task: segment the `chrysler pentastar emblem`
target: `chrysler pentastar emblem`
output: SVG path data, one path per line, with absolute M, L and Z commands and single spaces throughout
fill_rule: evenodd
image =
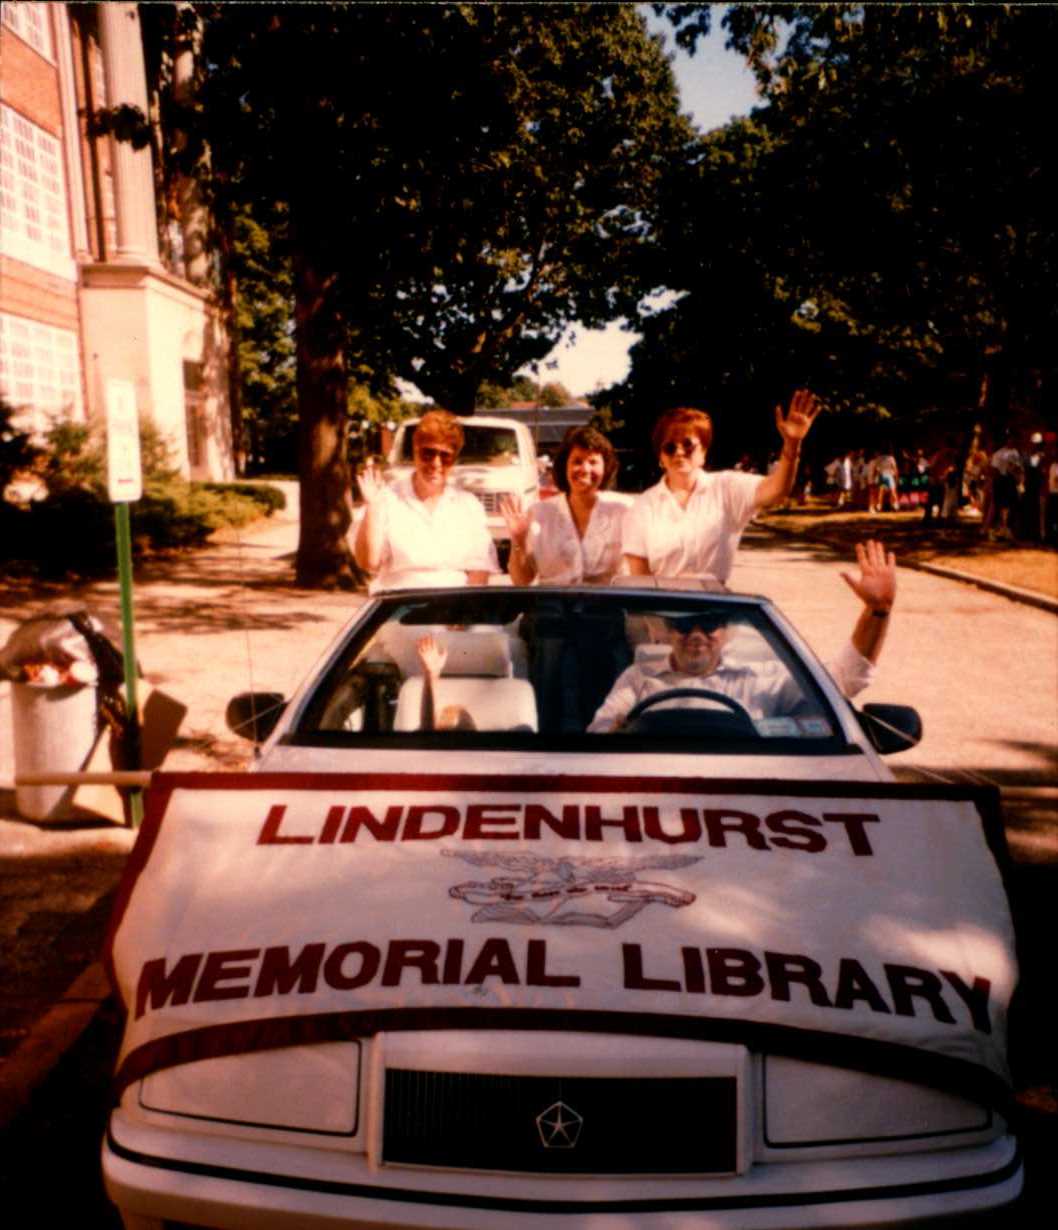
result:
M 547 1149 L 571 1149 L 575 1147 L 583 1125 L 583 1119 L 575 1110 L 559 1100 L 537 1115 L 536 1124 L 543 1147 Z

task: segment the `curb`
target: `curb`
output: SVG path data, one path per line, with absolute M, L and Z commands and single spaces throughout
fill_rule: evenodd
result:
M 71 1048 L 87 1027 L 103 1003 L 111 994 L 111 988 L 102 966 L 97 962 L 87 967 L 37 1022 L 30 1033 L 0 1065 L 0 1128 L 6 1128 L 28 1104 L 33 1094 L 67 1050 Z
M 957 569 L 927 562 L 901 558 L 899 562 L 900 567 L 936 575 L 943 578 L 973 585 L 981 589 L 1054 614 L 1058 614 L 1058 599 L 1053 599 L 1038 593 L 991 580 Z M 835 549 L 837 545 L 832 539 L 820 534 L 804 533 L 765 524 L 758 528 L 791 541 L 803 540 L 823 544 Z
M 1058 614 L 1058 601 L 1041 594 L 997 582 L 955 569 L 922 561 L 903 560 L 901 566 L 974 585 L 981 589 L 1027 605 L 1033 606 L 1053 614 Z

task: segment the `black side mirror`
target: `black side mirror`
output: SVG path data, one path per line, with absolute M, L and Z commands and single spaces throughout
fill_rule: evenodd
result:
M 234 734 L 257 743 L 263 743 L 275 728 L 286 707 L 286 699 L 282 694 L 271 692 L 245 692 L 233 697 L 227 705 L 225 715 L 226 724 Z
M 883 755 L 908 750 L 921 740 L 923 732 L 921 717 L 914 708 L 902 705 L 874 703 L 867 703 L 857 715 L 861 725 L 876 750 Z

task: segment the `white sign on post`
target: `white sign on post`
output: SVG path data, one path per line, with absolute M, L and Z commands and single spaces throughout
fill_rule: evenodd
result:
M 137 501 L 142 496 L 142 480 L 139 427 L 134 384 L 130 381 L 111 379 L 106 382 L 107 459 L 108 493 L 112 503 Z

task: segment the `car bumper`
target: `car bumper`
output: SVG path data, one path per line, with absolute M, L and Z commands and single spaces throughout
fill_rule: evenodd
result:
M 1022 1189 L 1023 1169 L 1015 1143 L 1008 1137 L 980 1147 L 914 1157 L 870 1158 L 812 1164 L 758 1166 L 734 1179 L 560 1179 L 489 1174 L 461 1175 L 372 1167 L 363 1156 L 330 1157 L 294 1175 L 277 1170 L 269 1159 L 215 1138 L 177 1155 L 153 1132 L 128 1134 L 112 1125 L 102 1152 L 106 1187 L 130 1230 L 169 1230 L 188 1225 L 226 1230 L 252 1223 L 256 1230 L 363 1228 L 461 1227 L 471 1230 L 730 1230 L 787 1230 L 816 1227 L 962 1226 L 971 1216 L 988 1225 L 994 1212 L 1014 1202 Z

